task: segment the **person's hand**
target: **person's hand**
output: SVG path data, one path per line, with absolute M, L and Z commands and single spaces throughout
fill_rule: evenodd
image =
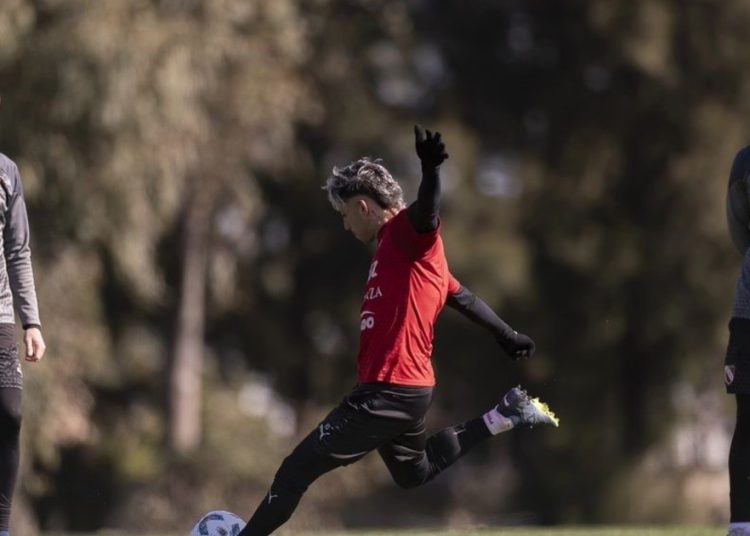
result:
M 415 125 L 414 129 L 415 135 L 415 148 L 423 166 L 436 168 L 441 165 L 443 161 L 449 158 L 449 156 L 442 141 L 441 134 L 438 132 L 433 133 L 429 130 L 425 130 L 419 125 Z
M 24 338 L 25 350 L 25 361 L 35 362 L 41 360 L 44 355 L 46 348 L 46 346 L 40 329 L 36 327 L 29 327 L 25 332 Z
M 505 352 L 509 355 L 511 359 L 516 360 L 525 359 L 532 356 L 535 350 L 535 343 L 530 337 L 521 333 L 515 332 L 511 338 L 499 341 Z

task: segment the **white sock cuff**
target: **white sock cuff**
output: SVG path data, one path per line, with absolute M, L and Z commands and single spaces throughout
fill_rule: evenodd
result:
M 496 435 L 509 430 L 514 427 L 511 420 L 498 413 L 497 408 L 493 408 L 483 415 L 483 421 L 492 435 Z

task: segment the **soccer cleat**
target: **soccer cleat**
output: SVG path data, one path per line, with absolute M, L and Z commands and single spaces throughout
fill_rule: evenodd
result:
M 559 427 L 559 420 L 546 404 L 542 402 L 537 398 L 530 398 L 526 391 L 517 386 L 506 393 L 497 407 L 497 411 L 512 422 L 514 427 L 533 427 L 539 424 L 547 424 Z

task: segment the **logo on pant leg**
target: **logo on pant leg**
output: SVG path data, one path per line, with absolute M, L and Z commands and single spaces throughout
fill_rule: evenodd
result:
M 331 434 L 331 430 L 332 428 L 330 424 L 326 423 L 325 424 L 321 424 L 319 427 L 319 441 L 323 441 L 324 437 L 332 435 Z
M 734 380 L 735 376 L 735 365 L 726 365 L 724 369 L 724 381 L 727 386 L 732 384 Z

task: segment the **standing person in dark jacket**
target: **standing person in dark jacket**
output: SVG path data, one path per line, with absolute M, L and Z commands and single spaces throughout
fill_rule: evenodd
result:
M 363 158 L 343 168 L 335 168 L 325 187 L 333 207 L 342 215 L 344 227 L 363 243 L 378 242 L 370 267 L 360 313 L 360 344 L 358 356 L 358 385 L 283 462 L 268 493 L 239 536 L 266 536 L 288 520 L 309 485 L 326 472 L 355 462 L 376 449 L 398 485 L 407 488 L 423 485 L 444 470 L 481 441 L 512 428 L 542 424 L 558 425 L 557 419 L 546 406 L 516 386 L 482 416 L 427 437 L 424 418 L 431 402 L 435 379 L 431 362 L 434 324 L 446 303 L 488 330 L 513 359 L 528 357 L 534 352 L 534 341 L 510 328 L 484 302 L 459 283 L 449 270 L 440 233 L 440 186 L 439 167 L 448 156 L 440 134 L 415 128 L 416 151 L 421 161 L 423 175 L 416 202 L 405 208 L 401 188 L 382 164 Z
M 22 375 L 16 338 L 15 315 L 17 311 L 24 331 L 25 361 L 38 362 L 43 357 L 46 348 L 42 334 L 31 262 L 29 226 L 20 175 L 14 162 L 0 153 L 0 237 L 3 254 L 0 258 L 0 536 L 8 536 L 11 506 L 19 465 L 19 447 L 21 416 Z
M 737 282 L 731 319 L 729 325 L 729 341 L 725 361 L 724 376 L 727 392 L 735 395 L 737 408 L 735 426 L 729 456 L 730 498 L 730 515 L 729 536 L 750 536 L 750 196 L 750 146 L 738 151 L 730 173 L 727 200 L 727 216 L 730 235 L 735 246 L 744 259 Z

